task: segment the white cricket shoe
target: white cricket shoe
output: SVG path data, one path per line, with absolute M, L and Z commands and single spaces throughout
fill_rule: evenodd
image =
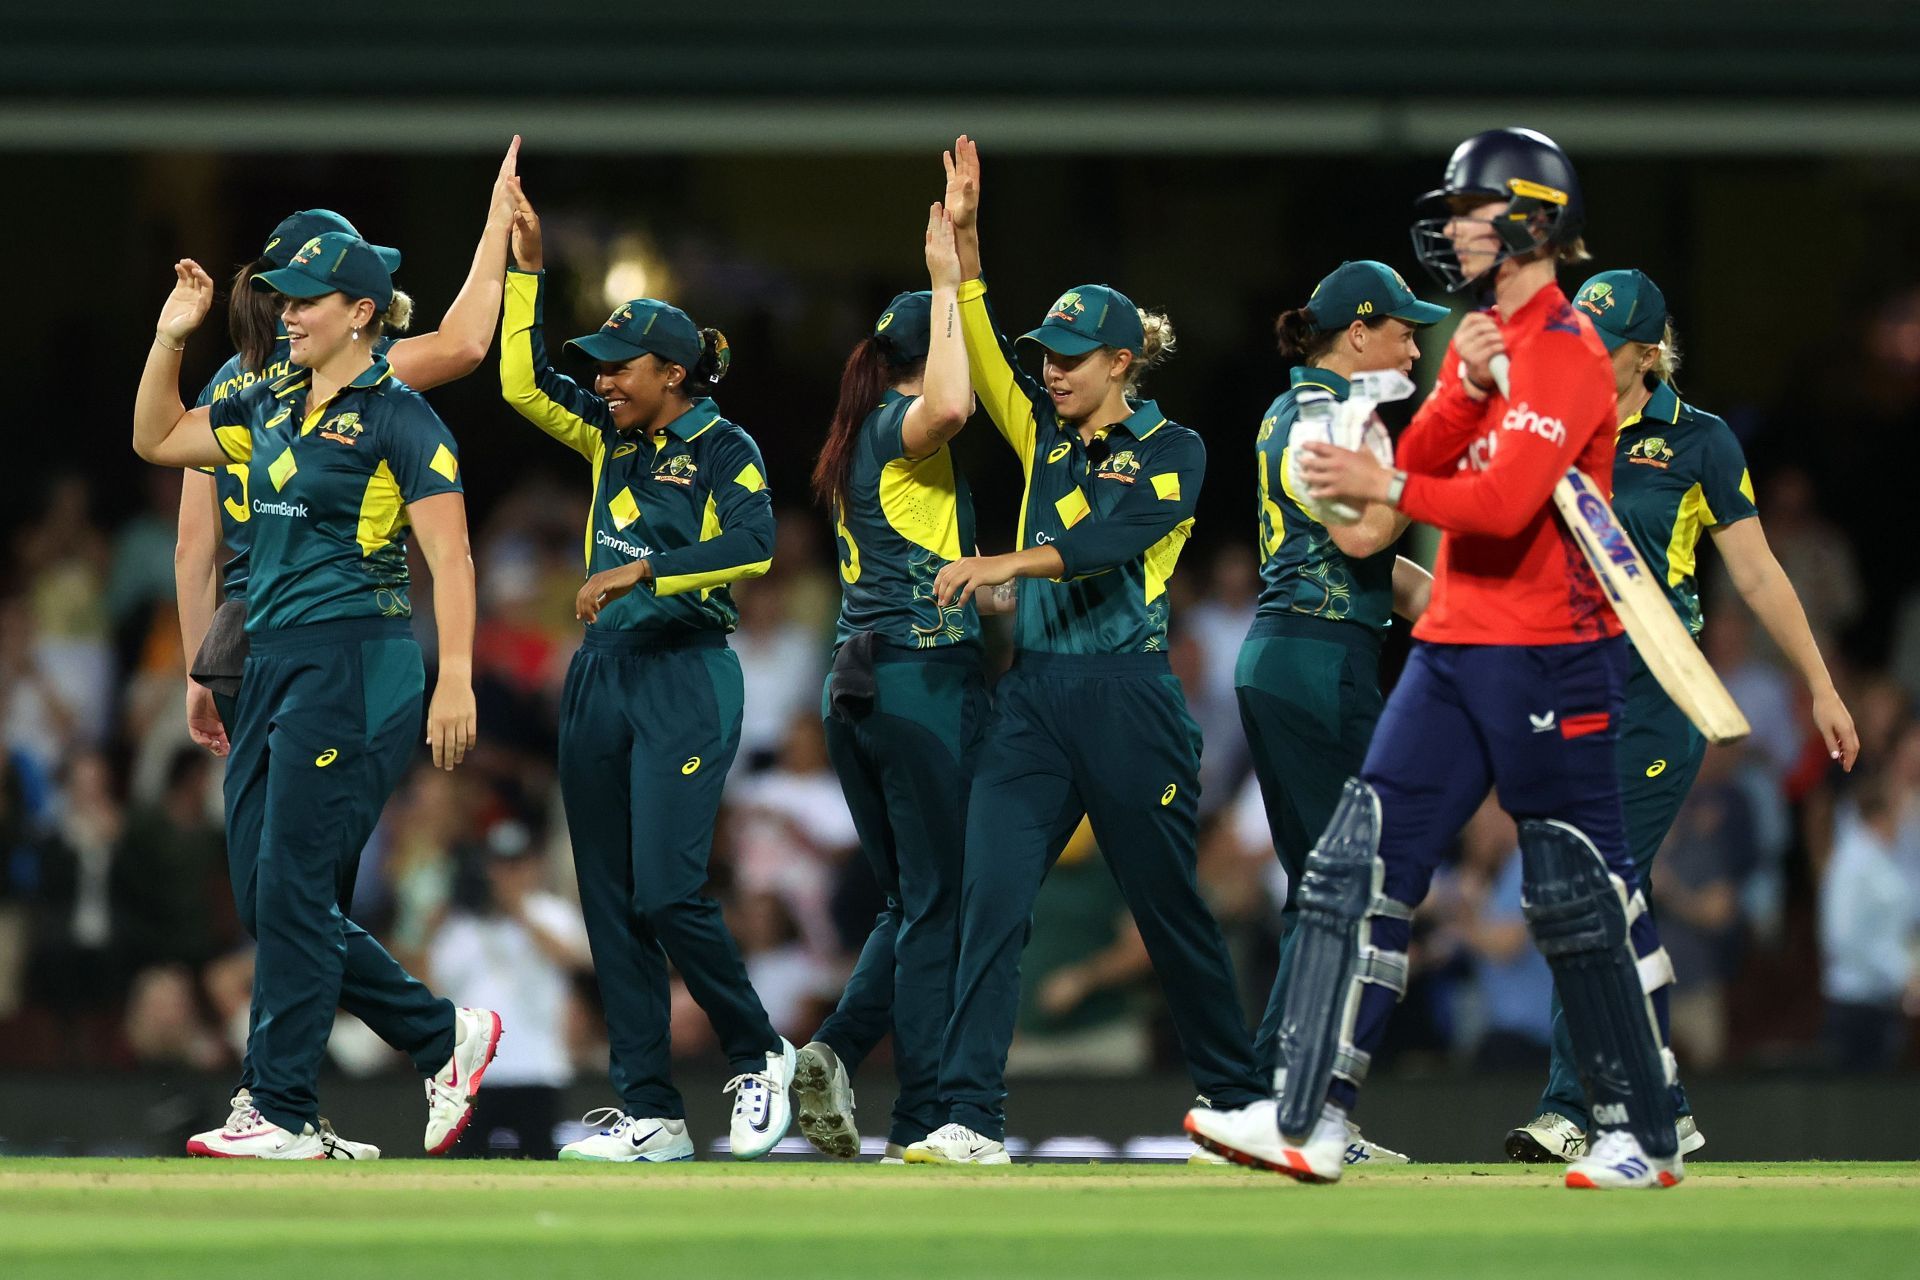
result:
M 455 1012 L 455 1047 L 447 1064 L 424 1082 L 429 1113 L 423 1142 L 428 1155 L 442 1155 L 454 1146 L 471 1121 L 476 1097 L 486 1071 L 497 1052 L 503 1029 L 499 1015 L 489 1010 L 458 1008 Z
M 1011 1159 L 1001 1141 L 988 1138 L 965 1126 L 949 1122 L 921 1141 L 909 1145 L 905 1150 L 903 1158 L 906 1164 L 957 1164 L 1002 1165 L 1011 1164 Z
M 1549 1163 L 1573 1161 L 1586 1154 L 1587 1136 L 1584 1130 L 1572 1120 L 1555 1112 L 1545 1111 L 1524 1125 L 1509 1132 L 1503 1147 L 1510 1161 L 1525 1163 Z
M 905 1163 L 905 1148 L 898 1143 L 888 1142 L 879 1163 L 885 1165 L 901 1165 Z
M 1706 1146 L 1706 1139 L 1699 1129 L 1695 1117 L 1690 1114 L 1679 1117 L 1676 1126 L 1678 1142 L 1677 1154 L 1682 1157 L 1689 1156 Z
M 336 1134 L 326 1117 L 320 1117 L 317 1122 L 317 1130 L 328 1159 L 349 1160 L 376 1160 L 380 1158 L 380 1149 L 374 1144 L 350 1141 Z
M 1672 1158 L 1660 1159 L 1647 1154 L 1632 1134 L 1625 1130 L 1610 1130 L 1601 1133 L 1592 1144 L 1590 1153 L 1572 1162 L 1565 1175 L 1565 1186 L 1578 1189 L 1660 1189 L 1677 1185 L 1684 1177 L 1683 1160 L 1677 1153 Z
M 1412 1163 L 1411 1157 L 1385 1147 L 1363 1136 L 1358 1126 L 1349 1121 L 1347 1125 L 1348 1143 L 1345 1158 L 1347 1165 L 1354 1166 L 1366 1164 L 1381 1165 L 1403 1165 Z
M 1198 1108 L 1188 1111 L 1184 1127 L 1202 1145 L 1238 1163 L 1277 1172 L 1305 1182 L 1336 1183 L 1344 1171 L 1349 1143 L 1346 1113 L 1328 1103 L 1305 1142 L 1295 1144 L 1279 1134 L 1276 1100 L 1264 1099 L 1232 1111 Z
M 854 1117 L 855 1099 L 844 1065 L 828 1045 L 814 1040 L 798 1051 L 793 1082 L 793 1105 L 799 1130 L 817 1151 L 832 1158 L 851 1160 L 860 1153 L 860 1140 Z
M 797 1050 L 783 1036 L 779 1042 L 780 1048 L 767 1054 L 765 1071 L 741 1074 L 729 1080 L 722 1090 L 736 1094 L 730 1129 L 730 1152 L 736 1160 L 754 1160 L 767 1153 L 786 1135 L 793 1118 L 788 1092 L 795 1073 Z
M 188 1154 L 194 1156 L 283 1160 L 320 1160 L 330 1158 L 324 1140 L 309 1123 L 298 1135 L 269 1121 L 253 1108 L 250 1098 L 244 1089 L 232 1099 L 232 1110 L 223 1128 L 194 1135 L 185 1146 Z
M 587 1124 L 606 1123 L 608 1127 L 563 1147 L 557 1157 L 563 1161 L 622 1162 L 642 1162 L 653 1163 L 694 1160 L 696 1151 L 683 1119 L 645 1118 L 628 1116 L 618 1108 L 602 1108 L 588 1113 L 582 1120 Z
M 1230 1165 L 1234 1162 L 1223 1155 L 1209 1149 L 1196 1141 L 1187 1159 L 1187 1165 Z

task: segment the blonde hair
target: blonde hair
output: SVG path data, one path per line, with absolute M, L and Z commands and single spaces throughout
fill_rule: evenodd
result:
M 1171 318 L 1163 312 L 1152 312 L 1137 308 L 1143 332 L 1142 349 L 1128 369 L 1127 390 L 1130 394 L 1148 371 L 1158 366 L 1176 350 L 1177 341 Z
M 1665 322 L 1662 338 L 1656 347 L 1658 355 L 1652 371 L 1662 382 L 1672 384 L 1682 361 L 1675 328 L 1670 316 Z
M 388 307 L 376 316 L 370 328 L 371 335 L 377 339 L 387 333 L 403 333 L 408 327 L 412 317 L 414 304 L 411 296 L 399 289 L 395 289 Z
M 1561 264 L 1575 264 L 1590 261 L 1592 256 L 1585 243 L 1584 237 L 1576 236 L 1572 241 L 1556 247 L 1554 254 L 1554 262 Z

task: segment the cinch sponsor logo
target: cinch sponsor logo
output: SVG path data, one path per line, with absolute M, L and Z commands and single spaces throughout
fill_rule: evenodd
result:
M 283 502 L 266 502 L 256 498 L 252 503 L 252 510 L 257 514 L 275 515 L 289 517 L 305 518 L 309 515 L 307 505 Z
M 1545 417 L 1532 411 L 1524 400 L 1519 405 L 1509 409 L 1502 422 L 1502 429 L 1509 431 L 1527 431 L 1557 446 L 1563 444 L 1566 438 L 1566 429 L 1560 419 Z
M 604 531 L 596 531 L 596 543 L 636 559 L 654 554 L 653 549 L 616 538 Z
M 1497 449 L 1498 434 L 1491 432 L 1485 436 L 1471 442 L 1459 462 L 1459 469 L 1483 472 L 1490 466 Z

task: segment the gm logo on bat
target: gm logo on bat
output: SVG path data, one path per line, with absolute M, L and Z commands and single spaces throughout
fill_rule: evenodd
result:
M 1604 500 L 1575 480 L 1580 490 L 1577 499 L 1577 507 L 1607 557 L 1629 577 L 1639 577 L 1641 569 L 1637 554 L 1623 531 L 1614 520 Z

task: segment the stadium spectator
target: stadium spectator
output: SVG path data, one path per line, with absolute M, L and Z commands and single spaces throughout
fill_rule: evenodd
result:
M 1478 1001 L 1479 1035 L 1472 1048 L 1475 1071 L 1537 1070 L 1547 1065 L 1551 1032 L 1552 975 L 1531 938 L 1522 910 L 1522 871 L 1515 823 L 1491 800 L 1480 809 L 1463 833 L 1463 869 L 1459 889 L 1463 911 L 1456 925 L 1474 964 L 1471 988 Z
M 1908 1036 L 1907 1011 L 1920 1009 L 1920 973 L 1915 972 L 1914 945 L 1920 926 L 1920 896 L 1897 858 L 1897 841 L 1902 823 L 1911 811 L 1916 797 L 1882 773 L 1862 784 L 1842 811 L 1831 858 L 1821 885 L 1820 930 L 1823 993 L 1826 1000 L 1825 1045 L 1834 1067 L 1847 1072 L 1890 1070 L 1902 1060 Z
M 734 769 L 735 778 L 756 772 L 772 765 L 798 713 L 812 712 L 816 721 L 827 652 L 823 631 L 792 616 L 786 577 L 771 576 L 756 581 L 734 584 L 733 593 L 739 613 L 738 628 L 729 640 L 741 666 L 744 689 L 740 744 Z
M 115 1055 L 112 1026 L 128 977 L 123 905 L 115 897 L 115 864 L 124 849 L 126 821 L 109 762 L 98 752 L 82 751 L 63 770 L 57 816 L 48 838 L 39 843 L 36 873 L 36 935 L 30 964 L 30 984 L 43 1008 L 53 1015 L 54 1031 L 60 1043 L 59 1058 L 71 1066 Z

